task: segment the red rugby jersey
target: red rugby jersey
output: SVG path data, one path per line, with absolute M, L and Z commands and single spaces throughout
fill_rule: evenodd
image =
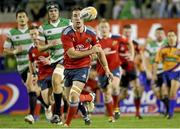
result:
M 109 52 L 113 52 L 111 53 L 106 55 L 106 57 L 110 71 L 112 71 L 119 67 L 121 63 L 119 56 L 119 51 L 118 53 L 119 45 L 119 40 L 120 36 L 118 35 L 110 35 L 109 37 L 105 39 L 103 38 L 99 40 L 99 42 L 103 50 L 107 51 L 108 50 Z M 100 62 L 98 62 L 96 68 L 99 75 L 104 75 L 105 73 L 105 72 L 102 66 L 101 66 Z
M 98 44 L 97 37 L 96 38 L 96 33 L 91 29 L 85 26 L 84 31 L 81 33 L 75 30 L 74 30 L 72 26 L 69 26 L 63 30 L 61 38 L 64 50 L 64 67 L 67 69 L 81 68 L 86 67 L 90 67 L 90 65 L 91 61 L 90 56 L 88 56 L 81 58 L 76 59 L 70 58 L 67 54 L 67 50 L 73 47 L 74 47 L 74 49 L 78 51 L 82 51 L 89 50 L 93 45 Z
M 49 76 L 52 76 L 53 70 L 52 66 L 50 65 L 44 65 L 42 61 L 40 61 L 44 59 L 42 58 L 46 58 L 49 57 L 49 52 L 43 52 L 45 51 L 41 52 L 37 50 L 39 49 L 35 46 L 32 46 L 30 50 L 29 51 L 29 59 L 31 62 L 35 62 L 37 64 L 38 68 L 38 80 L 42 80 Z

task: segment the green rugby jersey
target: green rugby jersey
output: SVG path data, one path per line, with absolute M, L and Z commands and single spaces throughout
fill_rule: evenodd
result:
M 49 44 L 55 41 L 56 42 L 58 42 L 58 45 L 53 46 L 55 47 L 50 48 L 51 62 L 51 63 L 55 63 L 64 58 L 63 57 L 64 50 L 62 46 L 61 38 L 61 34 L 62 30 L 66 27 L 71 23 L 69 19 L 61 18 L 60 18 L 57 24 L 58 25 L 54 25 L 50 23 L 47 21 L 42 25 L 41 25 L 39 29 L 40 33 L 40 40 L 46 41 Z
M 17 62 L 17 68 L 20 73 L 21 73 L 28 68 L 28 66 L 29 62 L 28 64 L 29 59 L 28 54 L 29 50 L 33 43 L 31 39 L 31 37 L 29 33 L 29 29 L 28 28 L 23 31 L 22 31 L 17 28 L 14 28 L 10 30 L 7 35 L 7 40 L 5 42 L 3 47 L 6 48 L 17 48 L 18 46 L 22 46 L 23 51 L 22 52 L 17 54 L 18 55 L 15 55 Z
M 157 53 L 160 49 L 168 44 L 168 42 L 166 38 L 165 40 L 164 40 L 161 42 L 153 41 L 147 44 L 146 50 L 148 54 L 148 56 L 150 59 L 150 64 L 156 63 L 155 62 L 155 58 Z M 158 74 L 164 71 L 162 69 L 162 64 L 160 64 L 162 63 L 158 64 L 158 68 L 157 72 Z

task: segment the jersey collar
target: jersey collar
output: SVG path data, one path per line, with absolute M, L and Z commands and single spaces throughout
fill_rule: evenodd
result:
M 50 22 L 49 23 L 55 27 L 57 27 L 60 22 L 60 19 L 58 19 L 57 22 L 54 23 Z

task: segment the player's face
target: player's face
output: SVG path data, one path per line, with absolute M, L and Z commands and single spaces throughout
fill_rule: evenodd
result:
M 104 23 L 100 23 L 99 26 L 100 35 L 103 37 L 108 37 L 110 32 L 110 25 L 106 22 Z
M 28 20 L 29 20 L 26 14 L 27 13 L 21 12 L 23 13 L 18 13 L 16 19 L 16 20 L 18 24 L 18 25 L 23 26 L 27 25 L 28 24 Z
M 175 46 L 176 45 L 177 37 L 175 33 L 173 32 L 168 32 L 167 39 L 168 37 L 168 44 L 171 46 Z
M 36 44 L 36 40 L 37 41 L 39 36 L 39 32 L 38 29 L 31 29 L 30 32 L 31 39 L 32 39 L 35 44 Z
M 81 28 L 84 24 L 82 19 L 80 19 L 80 10 L 76 10 L 78 11 L 73 11 L 72 14 L 72 21 L 74 28 L 78 28 L 77 29 Z
M 132 30 L 128 28 L 124 28 L 123 31 L 123 35 L 127 38 L 129 39 L 131 36 Z
M 157 30 L 155 34 L 157 41 L 161 42 L 165 37 L 165 32 L 162 30 Z
M 54 22 L 58 20 L 59 18 L 59 10 L 56 8 L 51 8 L 53 9 L 49 9 L 48 13 L 49 19 L 50 21 Z

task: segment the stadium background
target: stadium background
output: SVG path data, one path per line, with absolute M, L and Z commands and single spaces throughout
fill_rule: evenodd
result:
M 170 1 L 166 0 L 156 0 L 152 1 L 148 0 L 99 0 L 56 0 L 59 2 L 61 9 L 61 13 L 63 17 L 70 18 L 70 11 L 77 3 L 84 7 L 89 6 L 95 6 L 98 11 L 98 19 L 94 21 L 87 23 L 86 24 L 96 28 L 97 23 L 100 18 L 104 17 L 110 20 L 111 27 L 112 33 L 120 33 L 121 29 L 124 24 L 131 24 L 133 28 L 133 38 L 139 40 L 139 42 L 143 44 L 148 37 L 154 38 L 154 30 L 160 26 L 164 27 L 166 32 L 171 29 L 177 32 L 178 37 L 180 37 L 180 19 L 178 18 L 180 15 L 180 0 L 174 0 Z M 47 16 L 46 17 L 45 8 L 46 0 L 13 0 L 3 1 L 0 2 L 1 9 L 0 16 L 0 114 L 24 114 L 28 112 L 28 98 L 26 88 L 21 83 L 20 78 L 15 69 L 16 62 L 13 57 L 4 57 L 2 53 L 2 48 L 4 41 L 6 38 L 6 34 L 9 29 L 16 26 L 15 19 L 15 13 L 18 8 L 26 8 L 33 23 L 37 24 L 41 24 Z M 142 107 L 141 112 L 147 114 L 153 114 L 157 112 L 157 108 L 155 104 L 156 99 L 149 87 L 147 86 L 145 89 L 142 99 Z M 129 97 L 121 103 L 121 111 L 131 113 L 135 111 L 132 98 L 133 94 L 131 90 L 129 90 Z M 99 90 L 97 93 L 95 113 L 103 113 L 104 111 L 102 95 Z M 180 89 L 178 93 L 177 106 L 176 111 L 180 110 Z M 173 7 L 171 10 L 169 5 Z M 164 4 L 164 11 L 163 8 L 163 3 Z M 180 38 L 177 39 L 180 40 Z

